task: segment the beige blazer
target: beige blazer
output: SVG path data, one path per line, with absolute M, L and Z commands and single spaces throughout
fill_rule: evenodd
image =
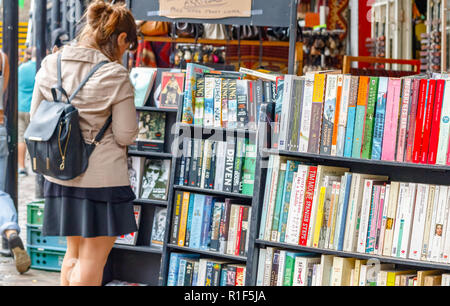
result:
M 94 187 L 110 187 L 130 185 L 128 174 L 126 149 L 136 138 L 138 130 L 134 100 L 134 90 L 130 81 L 127 69 L 117 62 L 109 62 L 98 70 L 73 100 L 72 104 L 79 110 L 81 130 L 85 141 L 89 143 L 97 134 L 106 121 L 110 114 L 112 114 L 112 123 L 102 140 L 96 147 L 90 158 L 87 171 L 73 180 L 63 181 L 48 177 L 46 179 L 59 185 L 89 188 Z M 65 46 L 62 51 L 62 73 L 63 87 L 69 96 L 96 64 L 104 60 L 108 60 L 104 54 L 94 49 L 76 46 Z M 41 69 L 37 72 L 30 114 L 33 121 L 33 116 L 42 100 L 53 101 L 51 89 L 57 82 L 56 70 L 57 64 L 57 54 L 50 54 L 42 61 Z

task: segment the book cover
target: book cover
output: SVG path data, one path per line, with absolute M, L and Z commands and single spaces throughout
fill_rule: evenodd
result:
M 223 191 L 230 192 L 232 192 L 233 188 L 233 176 L 234 170 L 235 148 L 235 139 L 233 138 L 228 138 L 226 143 L 225 168 L 224 167 Z
M 337 75 L 329 74 L 327 76 L 325 90 L 325 101 L 323 107 L 322 127 L 321 132 L 320 143 L 320 147 L 319 151 L 321 155 L 322 154 L 330 155 L 331 151 L 333 132 L 335 115 L 337 92 Z
M 228 92 L 227 90 L 228 96 L 227 98 L 228 102 L 228 114 L 227 127 L 230 128 L 236 128 L 237 126 L 237 110 L 238 112 L 237 105 L 237 84 L 235 79 L 230 79 L 232 80 L 228 80 Z
M 378 77 L 370 77 L 369 82 L 369 88 L 367 100 L 367 107 L 365 119 L 364 133 L 363 137 L 361 157 L 365 159 L 370 159 L 372 151 L 373 136 L 374 128 L 374 123 L 375 109 L 377 100 L 379 79 Z
M 436 92 L 436 80 L 430 80 L 429 85 L 426 105 L 425 112 L 424 122 L 421 151 L 420 156 L 420 163 L 427 163 L 428 159 L 428 154 L 430 138 L 432 121 Z
M 184 92 L 183 106 L 182 115 L 182 123 L 193 124 L 194 120 L 195 94 L 196 90 L 196 79 L 203 76 L 204 73 L 210 71 L 211 68 L 192 63 L 188 63 L 186 66 L 186 74 Z
M 115 243 L 118 244 L 132 245 L 136 245 L 140 224 L 141 214 L 141 205 L 133 205 L 134 216 L 138 230 L 138 231 L 131 233 L 125 234 L 117 237 Z
M 130 81 L 133 86 L 134 90 L 134 101 L 136 107 L 141 107 L 146 104 L 153 86 L 156 75 L 157 69 L 148 67 L 133 67 L 130 72 Z
M 425 115 L 426 106 L 428 91 L 429 80 L 425 79 L 421 79 L 420 81 L 418 102 L 416 116 L 415 131 L 413 149 L 411 161 L 415 163 L 419 163 L 421 155 L 422 144 L 423 132 L 423 126 Z
M 170 252 L 170 256 L 167 281 L 166 285 L 169 286 L 176 286 L 177 284 L 178 277 L 179 265 L 181 259 L 198 259 L 200 255 L 196 254 L 187 254 L 174 252 Z
M 167 208 L 161 207 L 156 207 L 155 210 L 153 220 L 151 236 L 150 246 L 155 247 L 162 248 L 164 241 L 164 236 L 166 224 L 167 210 Z
M 248 112 L 247 108 L 248 100 L 248 80 L 236 80 L 236 89 L 237 111 L 237 128 L 241 128 L 243 129 L 248 128 Z
M 213 126 L 216 127 L 222 127 L 222 79 L 220 78 L 214 78 L 214 83 L 213 81 L 214 86 L 213 95 L 214 106 L 213 113 Z
M 338 123 L 337 131 L 338 131 L 337 137 L 336 150 L 336 156 L 344 156 L 345 135 L 347 126 L 348 114 L 348 110 L 350 98 L 350 94 L 351 76 L 349 75 L 344 75 L 343 78 L 342 92 L 341 93 L 340 107 Z
M 372 150 L 371 159 L 380 160 L 381 158 L 382 146 L 384 131 L 386 106 L 388 85 L 388 77 L 380 77 L 379 79 L 377 100 L 376 104 L 374 124 L 373 140 L 372 145 Z
M 194 125 L 203 126 L 204 115 L 205 89 L 205 78 L 201 77 L 196 80 L 195 106 L 194 104 L 194 118 L 193 123 Z
M 144 168 L 145 157 L 131 156 L 130 155 L 127 159 L 128 169 L 128 174 L 131 188 L 136 196 L 136 198 L 139 198 L 140 194 L 142 175 Z
M 164 148 L 165 130 L 165 126 L 166 114 L 163 112 L 150 112 L 142 111 L 138 113 L 139 120 L 138 123 L 138 133 L 136 141 L 137 141 L 138 150 L 143 151 L 152 151 L 163 152 Z
M 396 161 L 403 162 L 406 143 L 406 136 L 407 130 L 406 132 L 408 117 L 408 111 L 410 107 L 409 105 L 411 96 L 411 89 L 412 79 L 410 78 L 403 79 L 401 98 L 400 101 L 401 101 L 399 118 L 398 129 L 397 143 L 396 154 Z
M 341 109 L 343 84 L 344 80 L 344 75 L 340 74 L 337 77 L 337 86 L 336 101 L 335 114 L 333 130 L 332 142 L 331 153 L 332 157 L 337 155 L 337 146 L 338 132 L 338 128 L 340 120 L 340 115 Z
M 352 76 L 351 78 L 350 91 L 350 95 L 347 116 L 347 125 L 345 137 L 344 152 L 344 157 L 350 157 L 352 156 L 354 128 L 355 126 L 356 108 L 358 99 L 359 85 L 359 76 Z
M 381 159 L 393 161 L 395 158 L 396 140 L 398 123 L 401 85 L 401 79 L 397 79 L 391 78 L 388 84 L 388 90 L 386 106 L 385 122 L 383 139 Z
M 445 80 L 437 80 L 436 85 L 436 95 L 434 107 L 432 115 L 431 131 L 429 147 L 428 158 L 428 164 L 436 164 L 437 155 L 439 138 L 439 134 L 441 120 L 441 116 L 443 101 L 444 92 L 445 84 Z
M 420 79 L 415 78 L 412 82 L 412 89 L 410 107 L 408 111 L 408 118 L 407 127 L 406 134 L 407 132 L 406 139 L 406 143 L 404 161 L 407 162 L 411 162 L 412 158 L 413 146 L 415 134 L 416 118 L 417 107 L 419 96 Z
M 161 81 L 161 85 L 162 91 L 161 89 L 160 97 L 159 108 L 178 109 L 178 106 L 181 102 L 183 97 L 183 92 L 185 76 L 184 72 L 178 73 L 169 72 L 165 71 L 167 72 L 162 72 Z M 195 103 L 197 104 L 197 100 Z
M 369 88 L 369 84 L 370 78 L 366 76 L 360 76 L 359 81 L 359 86 L 357 103 L 356 107 L 355 122 L 353 138 L 353 144 L 351 157 L 356 158 L 361 158 L 361 154 L 364 132 L 365 123 L 367 106 L 367 101 Z
M 178 235 L 178 243 L 177 241 L 178 246 L 184 246 L 184 241 L 186 233 L 187 216 L 188 214 L 189 205 L 190 193 L 188 192 L 183 192 L 182 204 L 181 208 L 179 228 Z
M 143 199 L 160 200 L 167 200 L 169 182 L 171 167 L 171 159 L 147 159 L 145 162 L 142 177 L 141 196 L 139 197 Z
M 312 103 L 311 112 L 311 116 L 310 135 L 308 145 L 308 153 L 319 153 L 320 145 L 321 126 L 322 122 L 323 106 L 325 86 L 326 76 L 325 74 L 314 74 L 314 85 Z

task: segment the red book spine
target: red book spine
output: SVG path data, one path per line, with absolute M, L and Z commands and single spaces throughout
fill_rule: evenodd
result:
M 412 162 L 419 163 L 421 155 L 422 134 L 424 117 L 426 97 L 428 80 L 423 78 L 420 83 L 419 96 L 418 106 L 416 116 L 416 124 L 414 140 L 413 151 Z
M 425 116 L 424 121 L 424 125 L 422 141 L 421 158 L 421 163 L 427 163 L 427 161 L 429 146 L 431 131 L 433 116 L 433 109 L 435 102 L 436 82 L 435 78 L 429 81 L 428 96 L 427 100 Z
M 437 80 L 436 87 L 436 95 L 432 117 L 432 123 L 430 141 L 428 156 L 428 164 L 436 164 L 436 158 L 439 139 L 440 121 L 442 106 L 445 83 L 445 80 L 439 79 L 441 80 Z
M 419 88 L 420 80 L 418 79 L 414 79 L 413 82 L 412 96 L 412 100 L 410 104 L 411 105 L 408 116 L 407 141 L 405 159 L 406 162 L 411 162 L 412 160 L 413 145 L 415 128 L 415 123 L 419 93 Z
M 235 243 L 235 255 L 239 257 L 240 242 L 242 226 L 243 212 L 244 208 L 245 207 L 241 206 L 239 208 L 239 215 L 237 225 L 237 231 Z
M 300 230 L 299 245 L 306 246 L 308 237 L 308 229 L 310 221 L 311 213 L 311 208 L 313 201 L 315 185 L 316 182 L 317 168 L 316 166 L 311 166 L 309 169 L 308 177 L 306 185 L 306 189 L 305 196 L 303 213 L 302 218 L 302 224 Z

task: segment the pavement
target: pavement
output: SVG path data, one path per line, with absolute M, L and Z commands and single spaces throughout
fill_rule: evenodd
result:
M 60 273 L 34 269 L 31 269 L 22 275 L 17 272 L 14 261 L 11 257 L 4 257 L 0 256 L 0 286 L 59 286 L 60 282 Z M 18 194 L 18 207 L 19 225 L 21 228 L 21 233 L 20 235 L 25 246 L 27 242 L 27 233 L 26 229 L 27 219 L 27 204 L 35 199 L 35 173 L 29 173 L 29 175 L 25 177 L 19 177 Z M 1 247 L 1 241 L 0 243 L 0 249 Z

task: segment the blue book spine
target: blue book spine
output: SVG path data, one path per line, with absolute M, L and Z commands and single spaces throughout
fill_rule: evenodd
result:
M 213 204 L 213 199 L 211 196 L 207 196 L 206 199 L 203 212 L 203 218 L 201 228 L 201 232 L 200 249 L 205 250 L 209 250 L 209 244 L 211 236 L 210 237 L 211 223 L 211 215 Z
M 356 108 L 357 107 L 349 107 L 348 109 L 348 113 L 347 126 L 345 138 L 344 153 L 344 157 L 351 157 L 352 155 L 353 141 L 353 136 L 355 124 Z
M 270 188 L 272 174 L 273 164 L 273 156 L 272 154 L 269 158 L 268 168 L 267 172 L 266 181 L 266 186 L 263 207 L 260 224 L 264 225 L 266 224 L 267 206 L 268 196 Z M 263 240 L 264 236 L 265 226 L 261 226 L 260 225 L 259 239 Z M 267 199 L 266 197 L 267 194 Z
M 227 278 L 227 268 L 225 267 L 223 267 L 221 271 L 220 286 L 226 286 Z
M 338 241 L 338 251 L 342 251 L 343 250 L 344 238 L 346 223 L 348 206 L 349 200 L 351 183 L 352 179 L 352 174 L 348 174 L 346 185 L 345 196 L 343 205 L 342 209 L 342 213 L 340 221 L 340 227 Z
M 193 273 L 192 282 L 192 286 L 197 286 L 198 274 L 198 263 L 195 265 L 194 266 Z
M 191 231 L 192 219 L 194 207 L 195 199 L 195 194 L 193 193 L 190 194 L 190 199 L 189 203 L 187 220 L 186 227 L 185 246 L 189 247 L 189 244 L 191 236 L 190 237 Z
M 190 242 L 189 246 L 190 248 L 199 249 L 200 247 L 200 242 L 202 227 L 202 220 L 205 200 L 206 196 L 201 194 L 196 194 L 191 227 Z
M 177 284 L 178 275 L 179 261 L 181 254 L 177 253 L 171 253 L 170 256 L 170 261 L 169 265 L 167 282 L 167 286 L 176 286 Z
M 206 265 L 206 271 L 205 286 L 212 286 L 213 272 L 213 262 L 209 261 L 208 261 Z
M 357 105 L 356 108 L 355 124 L 354 127 L 353 141 L 352 156 L 350 157 L 357 158 L 361 158 L 361 148 L 362 146 L 364 129 L 365 121 L 366 105 Z
M 177 286 L 183 286 L 184 284 L 185 273 L 186 265 L 186 260 L 185 258 L 181 258 L 179 262 L 178 277 L 177 282 Z
M 381 160 L 382 144 L 383 136 L 384 132 L 385 112 L 386 105 L 387 93 L 388 78 L 384 77 L 380 77 L 379 82 L 379 89 L 378 93 L 377 100 L 375 115 L 374 130 L 373 139 L 372 152 L 371 159 L 377 160 Z

